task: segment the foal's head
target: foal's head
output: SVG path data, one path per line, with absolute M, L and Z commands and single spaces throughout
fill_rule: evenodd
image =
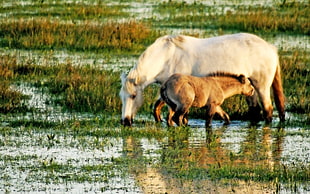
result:
M 242 94 L 247 96 L 251 96 L 253 95 L 255 90 L 252 84 L 250 79 L 245 77 L 245 76 L 241 74 L 241 76 L 240 74 L 237 78 L 242 85 L 242 92 L 241 92 Z

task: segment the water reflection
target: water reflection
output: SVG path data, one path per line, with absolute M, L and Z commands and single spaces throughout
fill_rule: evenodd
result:
M 215 122 L 216 127 L 207 131 L 203 127 L 181 128 L 172 128 L 168 129 L 169 136 L 159 141 L 153 140 L 143 140 L 131 136 L 124 139 L 123 143 L 125 156 L 133 159 L 137 159 L 145 157 L 150 158 L 149 153 L 144 150 L 147 149 L 146 143 L 161 154 L 153 155 L 153 160 L 142 169 L 132 171 L 134 178 L 144 193 L 179 193 L 183 192 L 188 193 L 225 193 L 229 192 L 272 193 L 277 192 L 280 190 L 285 193 L 290 191 L 285 190 L 283 185 L 278 185 L 274 183 L 261 183 L 236 179 L 212 181 L 208 178 L 186 178 L 190 170 L 196 167 L 199 169 L 220 168 L 230 166 L 236 166 L 252 168 L 259 166 L 266 169 L 273 170 L 282 165 L 281 160 L 284 147 L 285 135 L 283 128 L 261 127 L 246 127 L 237 129 L 235 124 L 233 127 L 221 127 Z M 236 133 L 236 130 L 240 130 L 242 135 L 236 141 L 240 145 L 238 150 L 231 149 L 227 140 L 223 141 L 231 133 Z M 184 177 L 180 179 L 174 172 L 184 172 Z M 201 177 L 208 177 L 208 175 L 203 175 L 208 171 L 202 171 Z M 304 188 L 299 188 L 302 193 Z M 244 125 L 244 123 L 239 124 Z

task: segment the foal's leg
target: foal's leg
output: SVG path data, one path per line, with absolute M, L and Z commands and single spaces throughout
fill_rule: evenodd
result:
M 187 115 L 185 114 L 189 111 L 184 107 L 181 107 L 177 108 L 177 109 L 172 117 L 172 119 L 178 126 L 182 126 L 186 123 L 183 123 L 184 115 Z
M 183 120 L 182 121 L 185 126 L 189 125 L 188 124 L 188 112 L 186 112 L 183 117 Z
M 205 125 L 207 129 L 208 128 L 211 127 L 211 123 L 214 115 L 216 112 L 216 105 L 212 103 L 206 107 L 206 121 Z
M 169 112 L 167 116 L 167 125 L 170 127 L 172 127 L 174 124 L 172 117 L 173 117 L 175 113 L 169 106 Z
M 154 109 L 153 111 L 153 115 L 154 117 L 156 122 L 160 122 L 162 121 L 160 113 L 161 113 L 161 110 L 165 104 L 165 102 L 161 99 L 163 98 L 159 98 L 155 103 Z
M 228 114 L 219 106 L 216 106 L 216 114 L 217 112 L 224 121 L 225 121 L 224 124 L 226 125 L 230 124 L 230 118 Z

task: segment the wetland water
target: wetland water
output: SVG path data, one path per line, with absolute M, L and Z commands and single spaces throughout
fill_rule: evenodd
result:
M 298 193 L 304 193 L 309 192 L 310 188 L 308 184 L 301 183 L 293 187 L 286 184 L 264 182 L 244 181 L 234 179 L 223 182 L 219 180 L 213 181 L 203 178 L 194 178 L 179 178 L 170 173 L 161 170 L 162 165 L 172 169 L 178 169 L 180 164 L 184 166 L 180 169 L 185 172 L 189 165 L 197 165 L 201 168 L 207 168 L 211 165 L 218 164 L 224 165 L 230 161 L 249 166 L 261 165 L 271 169 L 280 165 L 293 166 L 308 165 L 310 161 L 310 131 L 302 127 L 277 127 L 278 123 L 277 118 L 272 126 L 265 126 L 251 127 L 248 122 L 240 121 L 234 121 L 224 128 L 221 121 L 213 121 L 212 128 L 212 134 L 206 133 L 203 120 L 195 119 L 189 119 L 190 129 L 167 129 L 163 123 L 158 130 L 169 131 L 168 136 L 161 138 L 141 138 L 132 136 L 120 137 L 110 137 L 91 135 L 81 135 L 72 129 L 59 128 L 41 129 L 37 127 L 23 127 L 9 128 L 3 121 L 2 126 L 8 131 L 0 137 L 1 146 L 0 153 L 1 159 L 0 166 L 2 170 L 0 191 L 23 192 L 54 192 L 58 193 L 69 192 L 136 193 L 225 193 L 230 192 L 271 193 L 275 192 L 290 193 L 293 189 Z M 1 121 L 33 120 L 45 122 L 64 122 L 68 120 L 87 120 L 101 115 L 61 112 L 58 108 L 48 105 L 50 96 L 32 86 L 22 85 L 16 88 L 31 96 L 28 103 L 31 107 L 43 111 L 35 114 L 3 117 Z M 94 128 L 90 127 L 88 132 L 101 131 L 122 131 L 122 128 Z M 132 170 L 128 171 L 128 166 L 126 160 L 136 160 L 142 167 L 129 164 Z M 143 120 L 152 121 L 152 117 L 140 115 L 136 120 Z M 299 119 L 294 115 L 288 115 L 289 120 Z M 239 160 L 232 160 L 228 157 L 237 157 L 243 155 Z M 131 130 L 141 130 L 145 127 L 141 126 Z M 181 137 L 174 134 L 182 133 Z
M 44 89 L 23 83 L 11 86 L 29 97 L 25 102 L 29 108 L 33 108 L 34 112 L 9 114 L 2 114 L 0 120 L 1 133 L 0 140 L 0 193 L 68 193 L 207 193 L 310 193 L 309 179 L 301 181 L 294 181 L 294 175 L 288 176 L 286 183 L 272 177 L 273 173 L 277 173 L 277 168 L 298 169 L 295 173 L 303 173 L 302 168 L 310 165 L 310 131 L 303 123 L 302 115 L 288 113 L 287 118 L 295 125 L 281 126 L 278 122 L 277 115 L 274 115 L 274 123 L 270 126 L 266 126 L 262 123 L 256 127 L 250 126 L 248 122 L 232 120 L 232 124 L 224 128 L 221 121 L 212 121 L 212 133 L 206 133 L 203 120 L 193 119 L 189 121 L 190 128 L 177 128 L 167 129 L 165 124 L 156 125 L 150 115 L 143 115 L 138 112 L 136 125 L 131 129 L 125 129 L 120 126 L 101 124 L 113 120 L 119 120 L 120 115 L 108 116 L 102 114 L 82 113 L 71 111 L 63 111 L 62 107 L 53 105 L 51 95 Z M 40 65 L 57 65 L 69 61 L 73 64 L 80 65 L 94 65 L 99 68 L 128 71 L 136 62 L 138 57 L 130 56 L 112 57 L 104 57 L 99 53 L 90 53 L 62 50 L 44 51 L 0 48 L 2 53 L 16 55 L 18 61 L 22 62 L 27 61 Z M 296 49 L 309 50 L 309 36 L 281 34 L 276 36 L 264 34 L 264 38 L 269 42 L 284 50 Z M 146 3 L 123 3 L 132 5 L 126 10 L 133 13 L 137 18 L 166 17 L 157 13 L 152 13 L 153 5 L 158 1 L 150 1 Z M 234 1 L 206 1 L 208 5 L 220 6 L 226 6 L 225 10 L 234 10 L 236 4 L 240 4 L 240 0 Z M 179 33 L 206 34 L 202 29 L 164 28 L 167 33 Z M 257 5 L 266 4 L 273 6 L 274 1 L 251 1 L 241 1 L 246 5 Z M 164 136 L 155 137 L 141 134 L 146 130 L 156 133 L 164 132 Z M 32 5 L 34 1 L 15 1 L 16 4 Z M 214 36 L 220 33 L 216 30 L 207 30 L 210 36 Z M 9 7 L 15 5 L 10 1 L 4 1 L 3 7 Z M 248 177 L 237 176 L 249 170 Z M 261 174 L 270 173 L 270 180 Z M 90 122 L 95 124 L 79 126 L 84 123 Z M 253 171 L 258 166 L 262 169 Z M 222 172 L 222 176 L 215 174 Z

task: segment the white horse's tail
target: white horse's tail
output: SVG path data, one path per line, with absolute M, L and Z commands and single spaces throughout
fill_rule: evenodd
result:
M 281 72 L 279 64 L 278 63 L 276 70 L 276 71 L 272 85 L 274 97 L 275 102 L 277 110 L 278 110 L 279 114 L 280 121 L 285 121 L 285 107 L 284 103 L 285 101 L 285 97 L 283 91 L 282 81 L 281 76 Z

